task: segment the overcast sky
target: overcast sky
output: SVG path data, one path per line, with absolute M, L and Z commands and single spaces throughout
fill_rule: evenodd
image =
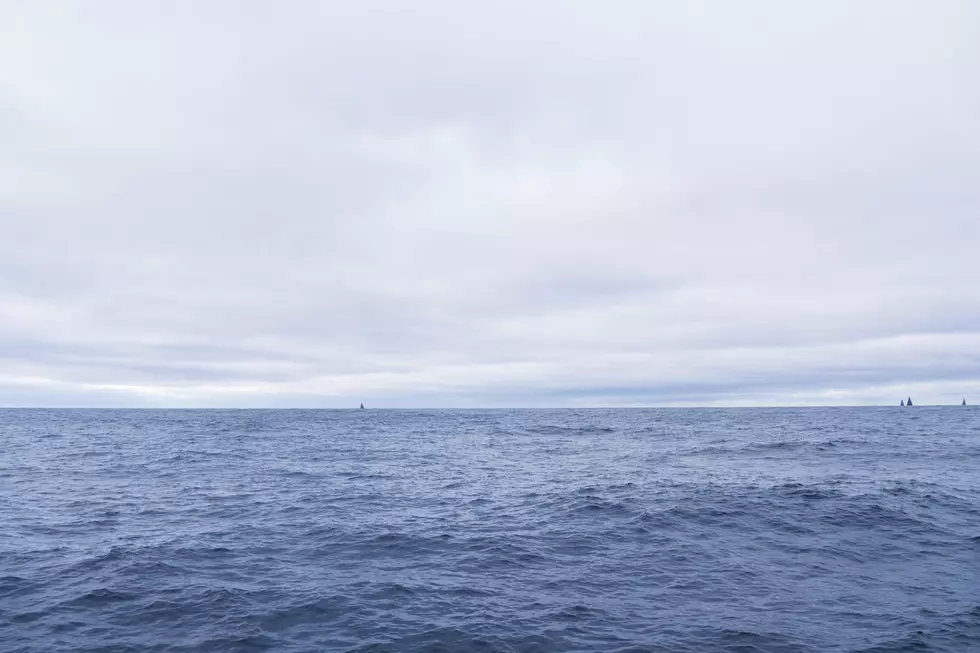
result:
M 247 406 L 477 406 L 896 404 L 909 394 L 920 403 L 980 402 L 980 4 L 972 0 L 755 1 L 553 0 L 163 1 L 105 0 L 86 2 L 0 0 L 0 405 Z

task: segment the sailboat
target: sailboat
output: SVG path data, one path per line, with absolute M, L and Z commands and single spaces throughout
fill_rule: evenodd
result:
M 906 402 L 906 406 L 913 406 L 913 404 L 911 398 L 909 397 Z
M 967 404 L 965 400 L 965 397 L 962 401 L 962 406 L 966 406 Z
M 900 406 L 903 407 L 905 406 L 905 402 L 903 399 L 900 403 Z
M 363 410 L 365 408 L 363 403 L 360 404 L 360 409 Z

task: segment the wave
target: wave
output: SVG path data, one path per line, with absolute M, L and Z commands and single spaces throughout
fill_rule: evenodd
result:
M 555 425 L 536 425 L 525 427 L 524 433 L 528 435 L 544 435 L 548 436 L 561 435 L 583 436 L 590 435 L 602 435 L 616 433 L 616 429 L 609 426 L 577 426 Z
M 14 575 L 0 576 L 0 598 L 5 598 L 25 594 L 31 591 L 35 586 L 34 582 L 26 578 Z

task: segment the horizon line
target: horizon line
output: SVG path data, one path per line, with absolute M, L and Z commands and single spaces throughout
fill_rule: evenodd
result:
M 820 405 L 705 405 L 679 406 L 675 405 L 661 406 L 654 405 L 624 406 L 605 405 L 585 406 L 484 406 L 450 407 L 428 406 L 408 407 L 386 406 L 360 408 L 356 406 L 348 407 L 299 406 L 114 406 L 30 405 L 0 405 L 0 410 L 182 410 L 190 411 L 225 410 L 296 410 L 341 411 L 381 410 L 388 411 L 458 411 L 491 410 L 507 411 L 512 410 L 684 410 L 698 409 L 702 410 L 719 409 L 724 410 L 747 409 L 817 409 L 840 408 L 873 408 L 964 407 L 962 403 L 948 404 L 916 404 L 908 406 L 889 404 L 842 404 Z

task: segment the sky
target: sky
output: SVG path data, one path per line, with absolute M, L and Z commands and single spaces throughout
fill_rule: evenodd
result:
M 93 2 L 0 0 L 0 406 L 375 407 L 851 405 L 980 401 L 980 4 L 972 0 L 745 1 L 572 0 L 402 1 L 112 0 Z

